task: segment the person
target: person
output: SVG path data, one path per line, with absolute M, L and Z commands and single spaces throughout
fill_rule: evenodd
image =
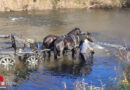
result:
M 80 53 L 81 59 L 84 60 L 82 61 L 87 63 L 85 64 L 92 64 L 93 62 L 93 58 L 94 50 L 91 46 L 89 40 L 87 38 L 81 43 L 80 48 Z

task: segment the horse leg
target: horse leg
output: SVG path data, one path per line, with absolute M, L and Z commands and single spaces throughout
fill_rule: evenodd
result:
M 63 55 L 66 55 L 66 52 L 67 51 L 63 50 Z
M 57 52 L 58 54 L 56 47 L 54 47 L 54 58 L 57 59 Z
M 47 51 L 44 51 L 42 54 L 44 58 L 44 61 L 48 55 Z
M 48 51 L 48 58 L 52 57 L 51 56 L 51 51 Z
M 72 51 L 72 58 L 76 58 L 77 49 L 75 48 L 73 48 Z
M 60 58 L 63 57 L 63 50 L 64 49 L 60 50 L 59 55 L 60 53 Z
M 63 50 L 61 49 L 62 50 L 58 50 L 56 49 L 54 53 L 55 53 L 55 59 L 58 59 L 62 57 L 63 55 Z
M 74 58 L 74 49 L 72 49 L 72 58 Z
M 94 53 L 93 52 L 89 52 L 91 53 L 91 58 L 90 56 L 91 60 L 91 64 L 93 64 L 93 57 Z
M 50 57 L 50 51 L 45 51 L 43 54 L 44 57 L 49 59 Z
M 58 60 L 61 56 L 61 52 L 59 51 L 57 51 L 57 58 Z

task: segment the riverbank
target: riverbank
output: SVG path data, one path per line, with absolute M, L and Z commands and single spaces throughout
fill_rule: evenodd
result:
M 130 0 L 0 0 L 0 11 L 22 11 L 37 10 L 53 9 L 68 8 L 116 8 L 129 7 L 130 5 Z

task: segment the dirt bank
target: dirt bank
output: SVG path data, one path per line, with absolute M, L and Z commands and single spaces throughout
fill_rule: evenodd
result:
M 39 10 L 50 9 L 65 8 L 112 8 L 116 7 L 120 8 L 124 6 L 129 6 L 130 0 L 0 0 L 0 11 L 15 11 L 30 10 Z

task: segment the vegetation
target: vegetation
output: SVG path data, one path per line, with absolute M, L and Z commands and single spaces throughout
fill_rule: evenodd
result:
M 100 88 L 98 85 L 98 87 L 91 84 L 92 85 L 87 85 L 89 84 L 85 82 L 84 79 L 81 81 L 76 81 L 74 84 L 74 90 L 130 90 L 130 70 L 129 72 L 130 68 L 130 51 L 128 50 L 126 50 L 122 49 L 124 50 L 119 50 L 118 53 L 119 54 L 114 56 L 118 56 L 121 62 L 122 67 L 123 75 L 120 75 L 120 69 L 119 69 L 115 67 L 114 69 L 118 76 L 115 78 L 110 79 L 110 82 L 109 80 L 108 85 L 103 84 L 101 80 L 100 82 L 101 82 L 100 86 L 101 84 Z
M 122 80 L 120 74 L 117 75 L 119 75 L 118 78 L 114 78 L 109 81 L 111 82 L 108 82 L 108 85 L 103 84 L 101 80 L 100 83 L 101 81 L 101 86 L 97 86 L 90 84 L 92 85 L 87 85 L 89 84 L 85 82 L 83 78 L 82 81 L 76 81 L 74 84 L 74 90 L 129 90 L 130 88 L 130 84 L 127 79 L 126 75 L 124 73 L 124 80 Z M 113 83 L 114 82 L 116 83 Z
M 129 7 L 130 5 L 130 0 L 0 0 L 0 11 L 14 11 L 29 10 L 37 10 L 50 9 L 65 8 L 113 8 L 117 7 L 118 8 L 125 7 Z
M 74 84 L 74 90 L 104 90 L 106 88 L 103 86 L 106 86 L 101 83 L 101 87 L 98 87 L 91 84 L 92 85 L 87 85 L 89 84 L 85 82 L 83 78 L 82 81 L 76 81 Z

